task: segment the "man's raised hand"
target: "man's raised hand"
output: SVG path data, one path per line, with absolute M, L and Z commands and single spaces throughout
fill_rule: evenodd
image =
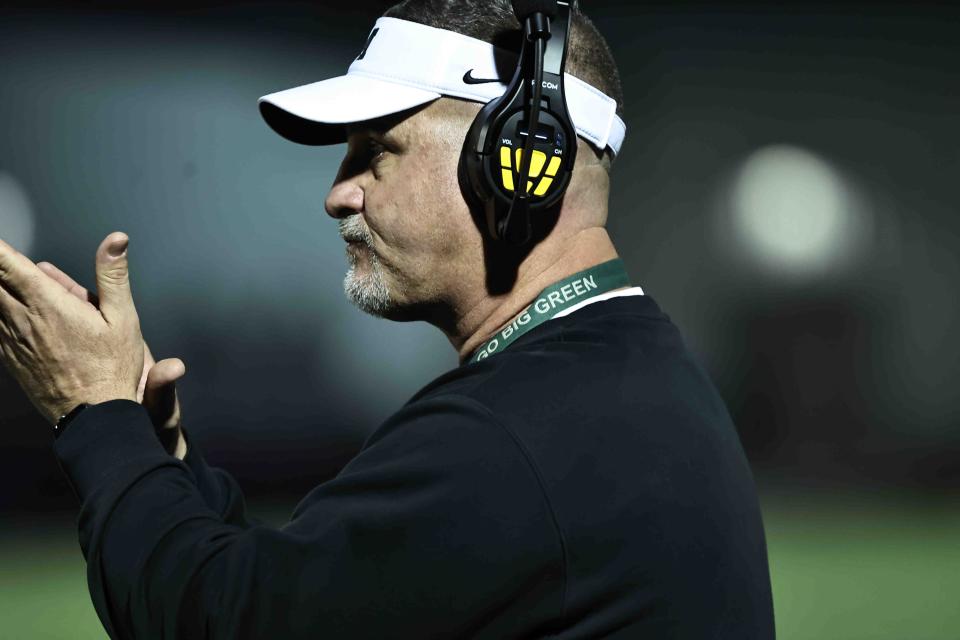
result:
M 121 233 L 112 233 L 103 240 L 97 250 L 96 279 L 100 304 L 98 310 L 78 300 L 49 278 L 28 258 L 0 238 L 0 358 L 44 418 L 51 424 L 81 403 L 96 404 L 116 399 L 136 400 L 138 380 L 143 366 L 143 341 L 130 287 L 127 256 L 128 237 Z
M 181 433 L 181 414 L 176 392 L 176 381 L 185 374 L 186 368 L 182 360 L 178 358 L 170 358 L 156 362 L 146 342 L 144 342 L 144 361 L 142 373 L 137 391 L 137 400 L 147 409 L 162 444 L 169 453 L 183 459 L 185 452 L 185 445 Z M 97 294 L 89 291 L 52 263 L 46 261 L 37 263 L 37 267 L 69 293 L 93 309 L 99 309 L 100 304 Z

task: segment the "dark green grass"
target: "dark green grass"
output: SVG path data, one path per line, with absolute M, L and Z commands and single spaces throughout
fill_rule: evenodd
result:
M 831 493 L 822 494 L 765 495 L 763 502 L 779 640 L 959 640 L 960 634 L 960 502 L 957 498 L 923 499 L 900 495 L 865 494 L 856 495 Z

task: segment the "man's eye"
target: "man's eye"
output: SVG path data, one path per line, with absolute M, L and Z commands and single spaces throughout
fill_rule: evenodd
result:
M 380 160 L 383 153 L 385 153 L 386 149 L 383 145 L 375 141 L 371 140 L 368 143 L 368 152 L 371 162 L 376 162 Z

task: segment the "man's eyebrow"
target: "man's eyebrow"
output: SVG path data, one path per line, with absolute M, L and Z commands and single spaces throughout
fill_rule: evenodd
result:
M 386 142 L 399 145 L 401 142 L 399 138 L 392 130 L 395 126 L 395 123 L 380 123 L 375 120 L 357 123 L 349 123 L 345 125 L 345 129 L 348 136 L 358 132 L 380 138 Z
M 386 142 L 390 144 L 399 145 L 400 141 L 395 135 L 388 130 L 373 129 L 372 133 Z

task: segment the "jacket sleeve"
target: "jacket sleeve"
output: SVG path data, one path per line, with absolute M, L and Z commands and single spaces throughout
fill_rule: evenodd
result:
M 454 637 L 467 635 L 524 593 L 542 589 L 535 601 L 548 601 L 559 616 L 562 606 L 563 559 L 559 536 L 534 469 L 516 441 L 475 401 L 447 397 L 408 404 L 377 430 L 358 455 L 335 478 L 314 488 L 298 505 L 290 522 L 281 528 L 227 522 L 223 502 L 204 494 L 190 466 L 166 454 L 155 437 L 145 409 L 130 400 L 114 400 L 88 408 L 55 444 L 56 455 L 81 500 L 80 543 L 87 562 L 89 588 L 98 615 L 112 638 L 399 638 Z
M 238 483 L 227 471 L 207 464 L 199 445 L 191 436 L 187 429 L 183 429 L 183 434 L 187 444 L 187 452 L 183 461 L 192 473 L 196 485 L 203 500 L 224 522 L 245 528 L 251 526 L 261 524 L 260 520 L 247 514 L 244 496 Z

